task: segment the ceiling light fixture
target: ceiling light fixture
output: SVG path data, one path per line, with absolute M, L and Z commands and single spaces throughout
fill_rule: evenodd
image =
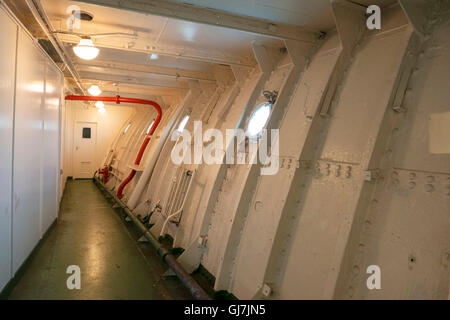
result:
M 100 88 L 96 85 L 91 85 L 91 86 L 88 90 L 89 93 L 94 96 L 97 96 L 102 92 Z
M 97 57 L 99 53 L 100 50 L 94 46 L 93 41 L 89 38 L 81 38 L 80 42 L 75 46 L 73 48 L 74 53 L 79 57 L 82 59 L 87 60 L 91 60 Z
M 100 109 L 104 108 L 104 103 L 101 101 L 97 101 L 95 104 L 96 107 Z

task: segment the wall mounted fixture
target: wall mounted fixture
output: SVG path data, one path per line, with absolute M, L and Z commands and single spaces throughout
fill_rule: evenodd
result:
M 278 92 L 276 91 L 270 91 L 267 90 L 263 91 L 262 95 L 266 98 L 268 102 L 272 104 L 275 103 L 276 99 L 278 95 Z
M 246 132 L 249 137 L 258 137 L 264 128 L 269 118 L 271 112 L 272 104 L 271 102 L 265 102 L 267 103 L 262 103 L 257 109 L 251 116 L 248 123 Z

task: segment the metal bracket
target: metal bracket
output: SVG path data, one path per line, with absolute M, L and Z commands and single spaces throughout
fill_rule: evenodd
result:
M 278 94 L 278 92 L 277 91 L 273 91 L 265 90 L 262 94 L 267 100 L 270 104 L 274 104 L 277 98 Z
M 198 244 L 203 247 L 206 247 L 207 239 L 207 235 L 202 235 L 204 236 L 199 236 L 198 240 Z
M 267 297 L 271 295 L 273 291 L 271 287 L 266 283 L 265 283 L 262 288 L 261 293 L 266 297 Z

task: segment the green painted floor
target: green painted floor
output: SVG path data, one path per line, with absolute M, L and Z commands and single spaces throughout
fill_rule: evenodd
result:
M 7 296 L 8 299 L 191 299 L 189 293 L 175 277 L 162 277 L 167 267 L 148 244 L 137 242 L 138 234 L 125 225 L 118 214 L 91 180 L 68 180 L 65 189 L 58 220 L 32 256 L 25 270 Z M 66 273 L 66 268 L 71 265 L 78 265 L 81 270 L 81 290 L 69 290 L 65 284 L 70 275 Z

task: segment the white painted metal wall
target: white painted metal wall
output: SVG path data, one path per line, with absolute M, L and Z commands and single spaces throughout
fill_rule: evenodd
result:
M 24 31 L 20 30 L 18 40 L 15 117 L 14 122 L 14 157 L 13 180 L 13 268 L 14 272 L 19 268 L 40 238 L 40 208 L 41 186 L 42 129 L 43 122 L 42 111 L 42 104 L 44 88 L 45 72 L 44 57 Z
M 450 92 L 447 88 L 450 81 L 450 12 L 449 7 L 436 13 L 430 18 L 428 28 L 429 38 L 418 47 L 417 59 L 407 83 L 407 88 L 402 105 L 406 112 L 394 114 L 385 128 L 388 136 L 382 150 L 381 167 L 383 178 L 375 181 L 374 188 L 362 213 L 360 231 L 354 238 L 350 247 L 346 269 L 343 273 L 336 294 L 338 298 L 387 299 L 445 299 L 449 296 L 450 262 L 450 152 L 435 153 L 430 149 L 434 139 L 441 145 L 450 138 L 444 131 L 435 136 L 431 135 L 431 118 L 435 115 L 441 118 L 447 128 L 450 124 L 443 114 L 450 111 Z M 366 277 L 365 268 L 371 264 L 379 265 L 384 275 L 382 285 L 383 290 L 367 290 L 364 283 Z M 405 34 L 390 37 L 405 37 Z
M 41 237 L 57 217 L 59 206 L 58 207 L 59 199 L 58 193 L 59 191 L 59 179 L 60 175 L 59 171 L 60 145 L 60 112 L 62 103 L 61 98 L 62 90 L 61 86 L 62 82 L 62 75 L 52 62 L 46 60 L 45 99 L 43 105 L 44 111 L 43 132 L 41 189 L 42 191 L 41 224 Z
M 0 43 L 0 72 L 1 76 L 0 95 L 0 152 L 2 156 L 0 163 L 0 271 L 0 291 L 11 277 L 11 222 L 12 218 L 11 211 L 11 193 L 12 179 L 13 131 L 14 103 L 14 84 L 15 70 L 16 50 L 17 26 L 8 16 L 4 11 L 0 9 L 0 29 L 2 41 Z
M 448 141 L 446 115 L 450 110 L 449 28 L 450 12 L 448 6 L 440 11 L 432 4 L 424 17 L 427 22 L 425 38 L 416 32 L 423 27 L 417 25 L 415 8 L 392 6 L 383 11 L 383 29 L 370 32 L 365 26 L 365 11 L 350 1 L 333 1 L 332 10 L 337 27 L 315 46 L 286 41 L 284 51 L 253 43 L 253 53 L 258 64 L 254 69 L 231 67 L 230 80 L 208 87 L 194 82 L 181 105 L 191 116 L 186 129 L 193 132 L 193 120 L 203 120 L 203 128 L 232 129 L 245 126 L 251 114 L 262 100 L 262 90 L 277 90 L 279 94 L 267 127 L 280 129 L 280 169 L 274 176 L 260 176 L 259 165 L 182 165 L 183 169 L 196 171 L 179 224 L 169 224 L 165 232 L 174 238 L 173 245 L 185 249 L 179 260 L 188 271 L 194 271 L 201 263 L 215 278 L 215 289 L 228 291 L 240 299 L 361 299 L 384 298 L 388 299 L 423 298 L 445 299 L 449 296 L 450 205 L 449 194 L 450 156 L 446 146 Z M 178 166 L 171 162 L 170 154 L 175 142 L 168 141 L 161 150 L 155 169 L 133 209 L 141 218 L 151 213 L 152 233 L 159 236 L 164 220 L 165 202 Z M 366 268 L 370 265 L 379 265 L 382 272 L 382 290 L 368 290 Z M 120 138 L 114 149 L 118 158 L 130 150 L 133 158 L 138 149 L 124 146 L 137 139 L 130 136 Z M 172 108 L 164 114 L 160 130 L 166 127 L 174 113 Z M 135 184 L 127 187 L 125 200 L 132 198 Z M 146 119 L 135 125 L 142 129 L 152 116 L 141 113 Z M 124 177 L 119 175 L 109 186 L 113 189 Z M 216 74 L 218 80 L 226 78 L 227 71 Z
M 33 40 L 4 8 L 0 7 L 1 22 L 0 35 L 2 39 L 1 46 L 1 100 L 2 125 L 1 144 L 3 158 L 1 171 L 2 215 L 0 221 L 1 236 L 0 267 L 0 291 L 17 271 L 57 216 L 58 210 L 59 174 L 59 142 L 60 126 L 59 117 L 62 89 L 62 74 Z

